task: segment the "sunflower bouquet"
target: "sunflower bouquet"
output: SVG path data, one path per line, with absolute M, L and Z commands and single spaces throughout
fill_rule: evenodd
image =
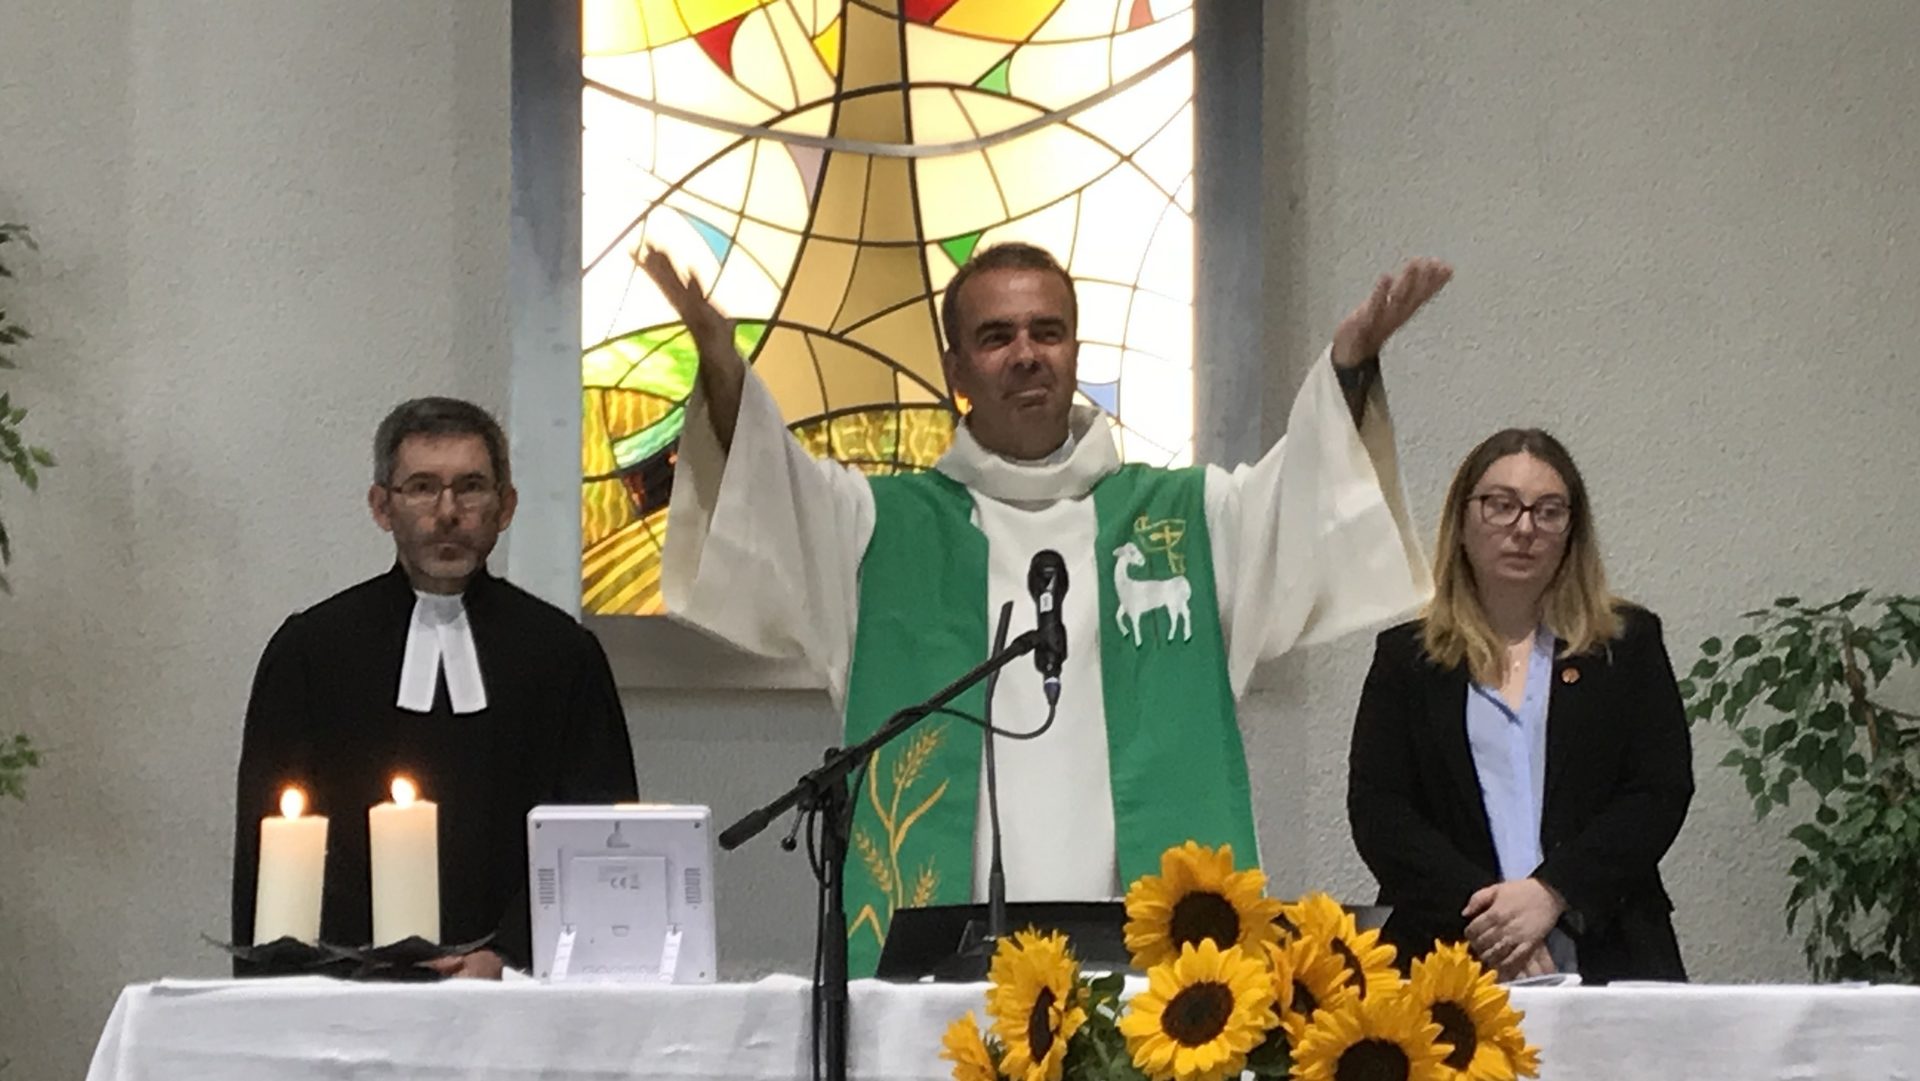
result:
M 1229 1081 L 1243 1076 L 1320 1081 L 1509 1081 L 1538 1075 L 1538 1051 L 1526 1043 L 1505 989 L 1460 945 L 1442 946 L 1412 964 L 1408 980 L 1394 967 L 1394 952 L 1324 893 L 1285 903 L 1265 897 L 1265 877 L 1258 869 L 1235 871 L 1231 847 L 1213 849 L 1190 842 L 1163 854 L 1160 875 L 1142 877 L 1128 891 L 1126 941 L 1135 965 L 1147 974 L 1147 986 L 1128 996 L 1124 975 L 1083 976 L 1065 936 L 1024 930 L 1000 942 L 989 973 L 985 1030 L 971 1012 L 953 1023 L 942 1042 L 955 1081 Z

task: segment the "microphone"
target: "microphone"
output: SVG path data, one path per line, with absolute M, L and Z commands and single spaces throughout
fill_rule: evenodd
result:
M 1035 554 L 1030 565 L 1028 580 L 1029 591 L 1035 601 L 1037 613 L 1035 663 L 1043 678 L 1043 687 L 1049 706 L 1056 705 L 1059 697 L 1061 665 L 1067 655 L 1066 634 L 1061 615 L 1061 604 L 1068 587 L 1068 578 L 1063 558 L 1057 551 L 1046 549 Z

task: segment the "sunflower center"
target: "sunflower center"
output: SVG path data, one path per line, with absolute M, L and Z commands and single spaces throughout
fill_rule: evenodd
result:
M 1186 945 L 1196 945 L 1210 938 L 1222 949 L 1238 942 L 1240 930 L 1239 916 L 1232 903 L 1217 893 L 1195 892 L 1183 897 L 1173 908 L 1169 933 L 1175 950 Z
M 1310 1019 L 1319 1008 L 1318 1002 L 1312 991 L 1305 982 L 1295 979 L 1292 1000 L 1292 1009 L 1303 1017 Z
M 1284 939 L 1289 940 L 1299 937 L 1300 933 L 1298 926 L 1283 913 L 1276 915 L 1272 921 L 1275 926 L 1279 928 Z
M 1410 1063 L 1404 1051 L 1392 1042 L 1378 1039 L 1367 1039 L 1353 1045 L 1341 1055 L 1333 1073 L 1334 1081 L 1404 1081 L 1409 1077 Z
M 1334 936 L 1330 941 L 1330 948 L 1340 959 L 1347 972 L 1346 983 L 1355 989 L 1358 997 L 1364 999 L 1367 988 L 1364 968 L 1359 958 L 1344 940 Z
M 1472 1060 L 1477 1047 L 1477 1033 L 1471 1017 L 1456 1002 L 1435 1002 L 1430 1010 L 1433 1021 L 1441 1026 L 1441 1040 L 1452 1045 L 1453 1049 L 1445 1060 L 1445 1064 L 1452 1069 L 1464 1071 Z
M 1216 982 L 1199 982 L 1184 988 L 1165 1005 L 1162 1015 L 1162 1030 L 1170 1037 L 1181 1044 L 1190 1047 L 1200 1046 L 1208 1043 L 1220 1035 L 1231 1018 L 1234 1001 L 1232 991 L 1227 985 Z
M 1046 1058 L 1056 1040 L 1053 1025 L 1053 1010 L 1057 999 L 1051 988 L 1042 988 L 1036 997 L 1028 1019 L 1028 1042 L 1032 1059 L 1036 1062 Z

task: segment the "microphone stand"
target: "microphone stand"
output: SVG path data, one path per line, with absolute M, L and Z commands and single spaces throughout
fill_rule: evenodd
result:
M 1008 934 L 1006 886 L 1002 854 L 1002 835 L 997 793 L 996 740 L 991 727 L 994 715 L 993 698 L 998 676 L 997 671 L 987 677 L 983 718 L 989 726 L 984 733 L 984 764 L 990 828 L 990 859 L 987 894 L 987 922 L 983 934 L 976 919 L 968 921 L 955 954 L 937 966 L 935 978 L 939 980 L 975 982 L 986 979 L 998 942 Z M 994 645 L 996 655 L 1003 647 L 1010 627 L 1013 602 L 1007 602 L 1001 609 Z M 1038 646 L 1038 632 L 1029 632 Z
M 852 801 L 846 780 L 879 749 L 976 684 L 1037 647 L 1038 635 L 1025 633 L 919 705 L 897 711 L 864 741 L 846 748 L 828 750 L 823 764 L 801 777 L 792 788 L 722 831 L 717 842 L 722 849 L 731 851 L 766 829 L 776 817 L 792 808 L 821 817 L 821 889 L 827 896 L 826 912 L 818 930 L 821 961 L 819 1009 L 813 1024 L 824 1056 L 826 1081 L 847 1081 L 848 968 L 847 953 L 848 926 L 844 894 L 844 867 L 849 853 Z
M 990 826 L 990 867 L 988 881 L 988 929 L 984 944 L 988 957 L 1008 931 L 1008 922 L 1005 874 L 1002 859 L 1002 834 L 997 791 L 996 740 L 992 725 L 994 717 L 993 698 L 998 676 L 998 671 L 987 677 L 983 717 L 988 726 L 983 733 L 986 780 Z M 995 654 L 1001 650 L 1008 634 L 1014 602 L 1008 601 L 1000 612 L 994 647 Z

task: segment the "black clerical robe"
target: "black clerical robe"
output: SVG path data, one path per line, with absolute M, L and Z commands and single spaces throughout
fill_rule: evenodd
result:
M 237 788 L 231 932 L 237 945 L 252 943 L 260 818 L 277 813 L 280 793 L 290 783 L 306 790 L 312 811 L 330 818 L 321 923 L 323 941 L 360 946 L 372 941 L 367 808 L 388 799 L 391 777 L 405 773 L 438 807 L 442 943 L 457 944 L 496 934 L 495 948 L 515 966 L 529 964 L 526 814 L 541 803 L 603 803 L 637 799 L 637 784 L 628 730 L 606 657 L 597 640 L 571 616 L 482 569 L 464 596 L 487 701 L 484 711 L 455 715 L 441 674 L 430 714 L 407 711 L 395 706 L 415 593 L 398 566 L 386 574 L 354 586 L 288 619 L 271 639 L 261 658 L 245 720 Z

